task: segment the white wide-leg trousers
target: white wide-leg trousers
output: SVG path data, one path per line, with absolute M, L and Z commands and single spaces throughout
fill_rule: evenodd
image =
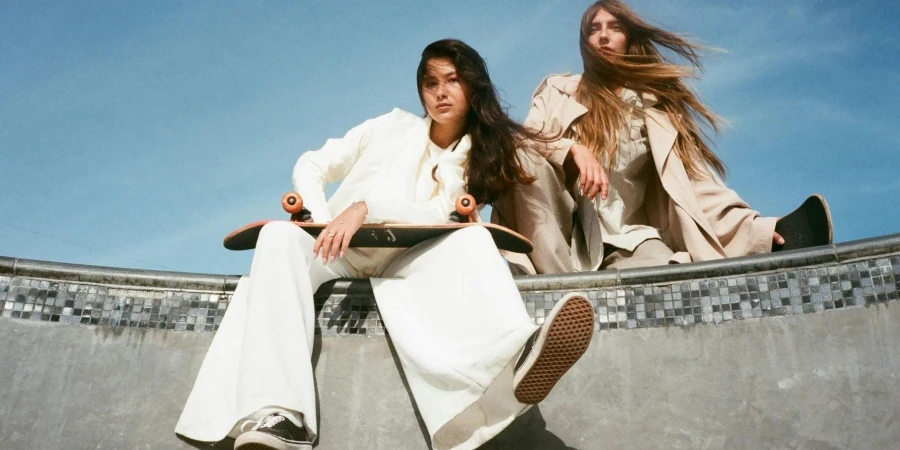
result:
M 370 261 L 369 268 L 380 267 L 372 283 L 378 308 L 398 355 L 415 401 L 436 449 L 466 449 L 478 447 L 505 428 L 525 407 L 514 399 L 512 380 L 513 364 L 535 327 L 527 313 L 507 267 L 486 229 L 473 226 L 400 252 L 387 252 L 388 260 Z M 315 321 L 313 295 L 320 285 L 335 278 L 373 275 L 346 261 L 359 261 L 361 252 L 327 265 L 312 257 L 313 237 L 287 222 L 272 222 L 261 230 L 249 277 L 241 280 L 203 363 L 175 431 L 193 440 L 213 442 L 235 433 L 244 419 L 257 419 L 273 409 L 287 410 L 302 419 L 310 434 L 318 432 L 311 358 Z

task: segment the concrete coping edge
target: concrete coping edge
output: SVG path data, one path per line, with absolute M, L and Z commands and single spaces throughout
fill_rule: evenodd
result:
M 793 268 L 849 262 L 863 258 L 900 253 L 900 233 L 805 249 L 686 264 L 622 270 L 613 270 L 555 275 L 515 276 L 516 285 L 521 291 L 574 290 L 644 284 L 649 284 L 767 272 Z M 191 273 L 107 267 L 24 259 L 0 256 L 0 275 L 27 277 L 107 285 L 219 292 L 231 292 L 236 288 L 240 275 Z M 360 285 L 359 280 L 346 280 L 353 289 Z

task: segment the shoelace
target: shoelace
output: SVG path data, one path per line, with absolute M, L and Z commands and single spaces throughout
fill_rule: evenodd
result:
M 253 431 L 258 430 L 262 428 L 270 428 L 286 419 L 285 417 L 277 414 L 273 414 L 265 418 L 252 428 Z

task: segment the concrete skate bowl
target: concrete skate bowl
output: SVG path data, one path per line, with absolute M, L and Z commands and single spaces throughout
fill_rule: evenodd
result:
M 525 277 L 516 279 L 528 312 L 538 323 L 566 291 L 585 291 L 595 306 L 598 328 L 588 353 L 559 383 L 545 402 L 525 413 L 484 449 L 717 448 L 900 448 L 900 234 L 810 249 L 707 263 L 562 276 Z M 0 449 L 184 449 L 209 447 L 177 439 L 172 430 L 239 277 L 94 267 L 0 257 Z M 318 320 L 315 360 L 321 429 L 317 449 L 423 449 L 429 446 L 366 280 L 340 280 L 323 287 L 316 295 Z M 231 448 L 225 441 L 214 448 Z

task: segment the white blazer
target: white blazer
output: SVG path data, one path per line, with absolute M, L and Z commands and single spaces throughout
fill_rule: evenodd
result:
M 423 118 L 399 109 L 395 109 L 389 113 L 367 121 L 349 131 L 343 138 L 329 139 L 321 149 L 302 154 L 296 163 L 293 173 L 293 185 L 316 222 L 328 222 L 356 201 L 365 201 L 368 208 L 367 223 L 399 223 L 432 224 L 446 223 L 454 210 L 457 197 L 465 193 L 464 175 L 471 143 L 470 136 L 464 136 L 453 151 L 443 151 L 437 159 L 436 182 L 419 184 L 418 189 L 428 188 L 428 193 L 417 193 L 418 180 L 424 170 L 430 179 L 434 161 L 429 162 L 428 144 L 431 118 Z M 326 184 L 342 181 L 334 195 L 326 202 L 324 188 Z

